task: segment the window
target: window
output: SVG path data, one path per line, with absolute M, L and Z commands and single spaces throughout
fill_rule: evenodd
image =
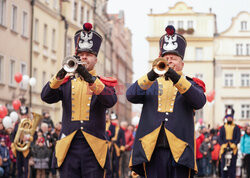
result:
M 9 79 L 10 85 L 14 85 L 14 77 L 15 73 L 14 75 L 15 71 L 15 61 L 14 60 L 10 60 L 10 73 L 9 77 L 11 77 Z
M 76 22 L 77 20 L 77 2 L 74 2 L 74 8 L 73 12 L 74 14 L 73 18 Z
M 236 55 L 243 55 L 243 44 L 236 44 Z
M 5 21 L 6 11 L 6 0 L 0 0 L 0 23 L 1 25 L 5 25 Z
M 203 48 L 196 48 L 195 51 L 196 56 L 196 60 L 202 60 L 203 56 Z
M 47 82 L 46 77 L 46 73 L 47 72 L 43 71 L 42 76 L 42 85 L 44 86 L 46 83 Z
M 224 76 L 224 86 L 227 87 L 232 87 L 233 85 L 233 74 L 231 73 L 226 73 Z
M 179 29 L 183 29 L 184 28 L 183 23 L 183 21 L 178 21 L 178 27 Z
M 201 73 L 196 73 L 195 76 L 195 78 L 198 78 L 202 80 L 203 78 L 203 74 Z
M 241 86 L 245 87 L 248 86 L 246 87 L 250 86 L 250 82 L 248 81 L 250 81 L 250 77 L 249 73 L 242 73 L 241 76 Z
M 22 63 L 21 66 L 21 73 L 22 75 L 26 75 L 27 73 L 27 65 L 24 63 Z M 24 85 L 22 81 L 21 83 L 21 88 L 27 88 L 27 85 Z
M 242 104 L 241 107 L 241 118 L 244 119 L 249 119 L 250 117 L 250 105 L 248 104 Z
M 23 19 L 22 23 L 23 21 L 22 26 L 22 34 L 23 36 L 27 36 L 27 26 L 28 28 L 27 21 L 27 14 L 24 10 L 23 13 Z
M 72 42 L 72 40 L 69 36 L 67 39 L 66 48 L 66 56 L 72 55 L 71 54 L 72 44 L 71 46 Z
M 188 21 L 188 29 L 193 29 L 193 21 Z
M 43 41 L 43 45 L 47 47 L 47 24 L 44 24 L 44 30 Z
M 17 31 L 17 7 L 14 5 L 12 5 L 12 13 L 11 28 L 12 30 Z
M 84 8 L 85 7 L 81 6 L 80 17 L 80 23 L 83 24 L 84 20 L 83 21 L 84 17 Z
M 4 73 L 3 68 L 4 70 L 4 60 L 3 56 L 0 55 L 0 83 L 3 83 L 3 79 Z
M 249 57 L 250 53 L 250 44 L 246 44 L 246 55 L 248 55 Z
M 168 25 L 174 25 L 174 21 L 168 21 Z
M 34 40 L 38 42 L 39 41 L 38 37 L 39 29 L 39 20 L 37 19 L 35 19 L 35 23 L 34 32 Z
M 56 30 L 54 28 L 52 31 L 52 42 L 51 46 L 52 50 L 55 50 L 55 42 L 56 34 Z
M 246 31 L 247 29 L 247 22 L 245 21 L 241 21 L 241 29 L 242 31 Z

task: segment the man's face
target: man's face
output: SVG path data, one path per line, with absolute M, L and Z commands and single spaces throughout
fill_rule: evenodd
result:
M 93 70 L 95 65 L 97 62 L 97 58 L 94 54 L 87 52 L 81 52 L 77 55 L 79 56 L 81 61 L 86 63 L 86 64 L 82 66 L 86 66 L 84 67 L 89 71 Z
M 173 54 L 166 54 L 162 57 L 167 60 L 169 64 L 169 67 L 175 70 L 176 71 L 182 71 L 182 70 L 184 66 L 184 62 L 183 62 L 181 57 L 178 56 Z
M 228 118 L 227 116 L 227 121 L 230 122 L 234 121 L 233 120 L 233 118 L 229 116 Z

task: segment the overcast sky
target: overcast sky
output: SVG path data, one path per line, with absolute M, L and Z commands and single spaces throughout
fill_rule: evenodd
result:
M 169 11 L 169 7 L 173 7 L 176 3 L 181 1 L 173 0 L 108 0 L 108 13 L 118 13 L 120 9 L 125 11 L 125 26 L 129 28 L 133 34 L 132 45 L 132 53 L 134 61 L 133 67 L 134 73 L 134 81 L 143 75 L 147 73 L 148 69 L 147 63 L 149 54 L 148 49 L 148 43 L 145 38 L 148 34 L 148 18 L 147 14 L 149 14 L 151 8 L 153 9 L 153 13 L 161 13 Z M 194 12 L 201 12 L 208 13 L 210 8 L 212 8 L 212 12 L 216 14 L 217 18 L 217 24 L 218 32 L 221 32 L 225 30 L 230 26 L 232 17 L 234 17 L 241 11 L 246 11 L 250 12 L 250 0 L 183 0 L 189 7 L 193 7 Z

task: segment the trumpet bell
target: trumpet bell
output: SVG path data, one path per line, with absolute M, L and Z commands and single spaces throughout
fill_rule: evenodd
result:
M 154 72 L 161 76 L 162 75 L 163 75 L 168 71 L 169 67 L 167 60 L 166 60 L 162 58 L 157 58 L 153 63 L 153 68 Z
M 65 58 L 63 62 L 63 67 L 66 72 L 71 73 L 75 72 L 75 70 L 76 70 L 78 66 L 78 62 L 77 59 L 72 56 L 69 56 L 65 57 Z

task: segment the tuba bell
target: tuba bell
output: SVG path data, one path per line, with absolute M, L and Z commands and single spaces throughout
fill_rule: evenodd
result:
M 36 113 L 32 112 L 33 117 L 32 121 L 30 118 L 24 118 L 20 121 L 16 135 L 14 141 L 14 146 L 16 150 L 21 152 L 25 151 L 29 148 L 32 141 L 33 141 L 33 137 L 35 132 L 38 125 L 42 119 L 42 115 L 40 115 Z M 29 136 L 29 140 L 25 140 L 25 137 Z
M 169 64 L 168 64 L 167 60 L 166 60 L 163 58 L 158 58 L 154 60 L 153 64 L 153 68 L 154 72 L 161 76 L 162 75 L 163 75 L 167 72 L 169 68 Z
M 74 73 L 76 70 L 79 64 L 80 65 L 86 65 L 86 62 L 82 62 L 80 61 L 76 58 L 72 56 L 69 56 L 65 57 L 65 58 L 63 62 L 63 67 L 66 72 L 70 73 Z

